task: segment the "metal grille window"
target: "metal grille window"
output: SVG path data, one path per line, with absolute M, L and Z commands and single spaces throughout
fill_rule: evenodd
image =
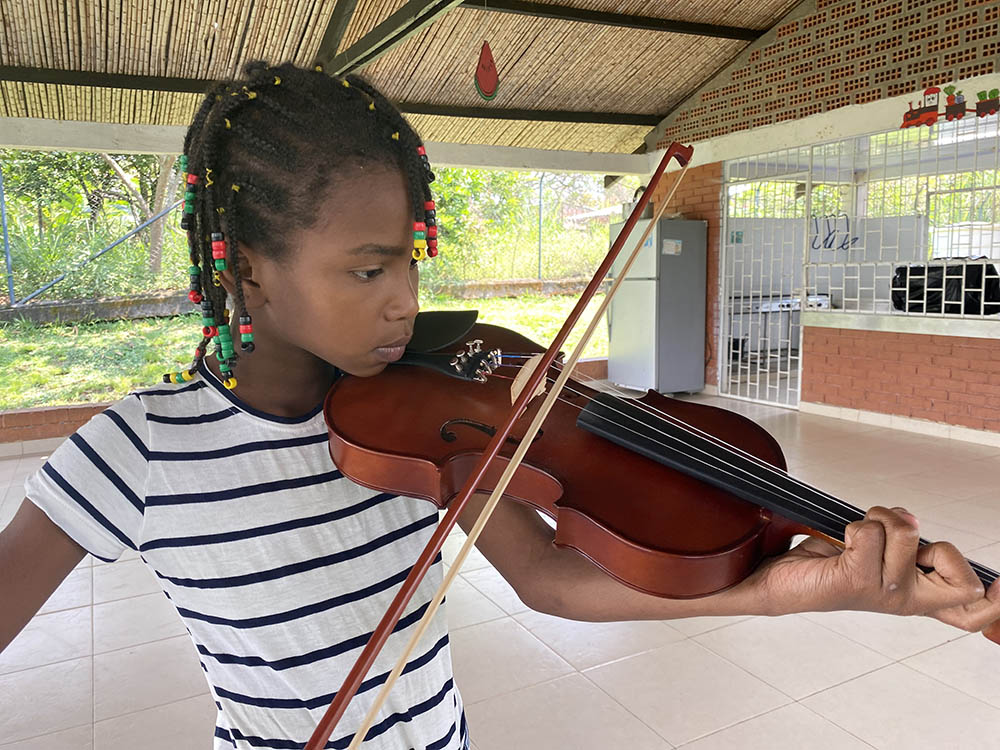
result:
M 720 390 L 734 396 L 791 406 L 798 402 L 799 311 L 806 309 L 887 315 L 980 319 L 1000 313 L 1000 117 L 967 115 L 959 119 L 942 118 L 932 127 L 914 127 L 741 159 L 725 164 L 726 203 L 722 260 L 722 346 Z

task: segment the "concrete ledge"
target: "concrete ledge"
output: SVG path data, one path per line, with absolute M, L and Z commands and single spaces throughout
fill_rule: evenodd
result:
M 799 408 L 801 412 L 847 420 L 875 426 L 901 430 L 938 437 L 1000 447 L 1000 432 L 977 430 L 960 426 L 902 416 L 836 406 L 815 402 L 800 402 Z
M 12 322 L 22 318 L 36 323 L 61 323 L 171 316 L 189 313 L 195 310 L 186 293 L 165 292 L 137 297 L 130 297 L 90 300 L 29 303 L 21 307 L 0 308 L 0 322 Z
M 48 440 L 55 438 L 64 439 L 72 434 L 94 416 L 104 411 L 111 403 L 69 406 L 48 407 L 0 412 L 0 445 Z M 9 453 L 0 452 L 0 455 L 18 455 Z M 40 450 L 45 450 L 43 445 Z

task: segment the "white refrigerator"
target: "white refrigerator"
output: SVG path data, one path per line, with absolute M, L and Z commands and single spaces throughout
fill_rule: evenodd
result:
M 663 393 L 696 392 L 704 389 L 707 239 L 707 221 L 662 219 L 649 235 L 608 310 L 609 342 L 608 378 L 611 382 L 630 388 L 644 390 L 650 389 Z M 647 218 L 638 222 L 611 270 L 611 277 L 616 278 L 630 253 L 652 220 Z M 610 242 L 616 240 L 624 222 L 610 225 Z

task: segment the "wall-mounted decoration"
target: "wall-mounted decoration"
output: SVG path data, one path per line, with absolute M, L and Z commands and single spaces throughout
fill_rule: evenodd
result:
M 489 44 L 484 40 L 481 50 L 475 76 L 475 82 L 476 88 L 481 97 L 486 100 L 492 100 L 496 95 L 499 81 L 497 70 Z
M 979 117 L 996 114 L 1000 109 L 1000 89 L 983 90 L 976 93 L 977 100 L 975 108 L 968 108 L 966 99 L 962 91 L 952 84 L 942 89 L 935 86 L 926 89 L 920 102 L 920 106 L 915 109 L 911 101 L 909 111 L 904 113 L 901 128 L 925 125 L 929 127 L 935 124 L 940 116 L 944 116 L 947 121 L 961 119 L 968 113 L 974 113 Z M 943 92 L 945 96 L 944 108 L 942 112 L 940 99 Z

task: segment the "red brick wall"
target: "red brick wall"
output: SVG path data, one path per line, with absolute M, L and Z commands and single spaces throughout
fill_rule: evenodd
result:
M 993 0 L 819 0 L 803 16 L 783 24 L 750 47 L 750 52 L 733 63 L 718 80 L 686 102 L 670 116 L 658 148 L 675 140 L 687 143 L 853 105 L 919 91 L 931 87 L 1000 71 L 1000 49 L 998 24 L 1000 5 Z M 976 91 L 965 90 L 966 102 L 976 102 Z
M 708 221 L 706 290 L 706 330 L 707 334 L 705 380 L 706 384 L 717 385 L 718 351 L 717 345 L 719 313 L 718 295 L 719 287 L 719 264 L 722 194 L 722 162 L 715 162 L 688 170 L 671 203 L 667 206 L 665 216 L 679 214 L 684 218 Z M 669 192 L 680 173 L 674 172 L 664 176 L 651 197 L 655 210 Z
M 0 443 L 6 443 L 57 437 L 65 437 L 72 434 L 92 417 L 106 409 L 110 404 L 98 404 L 81 406 L 50 407 L 4 412 L 0 413 Z
M 991 339 L 806 327 L 803 332 L 802 400 L 951 424 L 981 430 L 1000 431 L 1000 340 Z

